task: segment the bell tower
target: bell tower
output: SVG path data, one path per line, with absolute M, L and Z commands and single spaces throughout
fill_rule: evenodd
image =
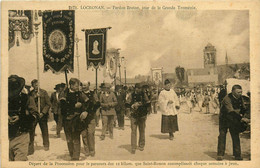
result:
M 203 51 L 204 53 L 204 68 L 208 68 L 215 67 L 216 63 L 216 50 L 214 46 L 212 44 L 208 43 L 206 47 L 205 47 Z

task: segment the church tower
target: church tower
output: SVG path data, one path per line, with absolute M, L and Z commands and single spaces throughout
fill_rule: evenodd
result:
M 208 43 L 206 47 L 205 47 L 203 51 L 204 51 L 204 68 L 208 68 L 215 67 L 216 65 L 216 50 L 214 46 L 212 44 Z

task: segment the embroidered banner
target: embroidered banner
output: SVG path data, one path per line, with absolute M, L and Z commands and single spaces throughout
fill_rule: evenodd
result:
M 107 29 L 110 29 L 108 28 L 102 28 L 98 29 L 92 29 L 82 30 L 85 31 L 86 43 L 86 51 L 87 69 L 91 67 L 92 66 L 95 68 L 97 68 L 104 65 L 106 61 L 106 42 L 107 36 L 106 38 L 107 33 Z
M 44 67 L 44 71 L 48 71 L 50 69 L 54 73 L 64 72 L 66 70 L 73 72 L 74 68 L 73 66 L 74 56 L 74 43 L 75 21 L 75 11 L 71 10 L 60 10 L 58 11 L 47 11 L 43 12 L 43 49 Z
M 18 31 L 22 32 L 21 33 L 21 37 L 20 39 L 25 43 L 30 43 L 31 40 L 33 36 L 33 20 L 34 14 L 32 10 L 10 10 L 8 11 L 9 15 L 9 49 L 11 48 L 15 45 L 15 41 L 16 39 L 16 43 L 18 47 L 19 46 L 19 42 L 18 38 L 15 32 Z
M 162 68 L 153 68 L 151 69 L 152 71 L 152 79 L 155 83 L 155 84 L 159 85 L 158 84 L 162 82 Z
M 118 50 L 114 49 L 109 49 L 107 52 L 107 62 L 106 67 L 108 71 L 110 78 L 113 79 L 116 77 L 118 62 L 119 58 L 119 54 Z

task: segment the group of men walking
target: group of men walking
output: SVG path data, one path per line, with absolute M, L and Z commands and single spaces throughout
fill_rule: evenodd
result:
M 60 132 L 64 127 L 68 149 L 72 160 L 79 160 L 80 154 L 80 137 L 82 137 L 86 156 L 95 156 L 95 127 L 97 126 L 98 118 L 97 111 L 100 111 L 102 115 L 102 132 L 100 139 L 104 141 L 107 130 L 110 138 L 113 139 L 113 130 L 115 118 L 117 117 L 119 129 L 124 130 L 124 117 L 127 109 L 133 109 L 131 114 L 132 132 L 131 141 L 134 152 L 137 145 L 137 127 L 139 127 L 140 137 L 139 146 L 142 151 L 145 143 L 144 134 L 145 124 L 147 112 L 147 108 L 149 101 L 148 96 L 143 92 L 140 84 L 136 84 L 134 93 L 130 95 L 126 102 L 126 92 L 123 91 L 121 86 L 117 86 L 116 91 L 110 90 L 110 85 L 104 84 L 100 85 L 101 92 L 90 91 L 88 84 L 82 83 L 77 78 L 71 78 L 69 82 L 69 87 L 62 83 L 55 86 L 56 91 L 52 93 L 50 98 L 45 90 L 38 88 L 38 81 L 34 79 L 31 83 L 33 89 L 26 93 L 25 88 L 25 79 L 16 75 L 9 76 L 9 90 L 8 109 L 9 143 L 9 148 L 10 160 L 27 160 L 27 156 L 34 154 L 34 145 L 35 129 L 38 123 L 40 127 L 42 135 L 44 150 L 48 151 L 50 146 L 49 139 L 48 126 L 47 122 L 50 108 L 52 111 L 56 125 L 56 137 L 60 138 Z M 38 102 L 40 102 L 40 107 L 38 110 Z
M 9 159 L 13 161 L 22 161 L 27 160 L 27 155 L 34 154 L 34 147 L 35 127 L 39 122 L 42 134 L 44 150 L 49 150 L 50 145 L 49 141 L 48 126 L 47 121 L 50 108 L 56 123 L 56 137 L 60 138 L 60 131 L 64 128 L 69 153 L 72 160 L 79 160 L 80 155 L 81 135 L 83 142 L 86 156 L 95 156 L 95 128 L 98 124 L 99 118 L 99 113 L 101 113 L 102 121 L 102 131 L 100 139 L 105 140 L 107 131 L 110 138 L 114 138 L 113 131 L 115 120 L 117 117 L 119 129 L 124 131 L 124 118 L 126 114 L 129 117 L 131 125 L 131 153 L 134 155 L 137 149 L 143 152 L 145 145 L 145 131 L 147 115 L 151 109 L 151 104 L 153 101 L 151 94 L 147 92 L 146 86 L 139 83 L 135 84 L 133 92 L 126 92 L 122 86 L 116 86 L 115 92 L 111 90 L 110 84 L 100 84 L 101 91 L 90 91 L 89 84 L 80 82 L 77 78 L 71 78 L 67 87 L 64 83 L 55 85 L 55 92 L 51 94 L 50 98 L 45 90 L 38 88 L 38 81 L 34 79 L 31 83 L 33 88 L 27 95 L 23 90 L 25 83 L 23 78 L 12 74 L 9 78 L 8 114 L 9 138 Z M 218 149 L 218 160 L 223 159 L 225 148 L 225 138 L 227 130 L 229 128 L 233 142 L 235 159 L 241 160 L 241 155 L 239 137 L 239 132 L 229 124 L 230 119 L 238 128 L 238 122 L 242 121 L 247 122 L 247 120 L 242 116 L 246 113 L 240 93 L 237 93 L 237 89 L 243 90 L 239 85 L 232 88 L 232 94 L 225 97 L 221 107 L 220 120 L 220 131 Z M 162 113 L 161 132 L 169 134 L 169 139 L 173 140 L 174 136 L 174 132 L 179 130 L 177 117 L 180 106 L 178 97 L 172 87 L 171 82 L 167 79 L 164 83 L 165 86 L 159 95 L 158 101 L 160 109 Z M 139 131 L 139 141 L 137 141 L 137 127 Z M 40 102 L 40 110 L 38 110 L 38 102 Z

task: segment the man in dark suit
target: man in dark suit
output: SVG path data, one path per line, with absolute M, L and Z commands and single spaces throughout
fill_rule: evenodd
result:
M 70 87 L 69 90 L 66 90 L 64 95 L 60 98 L 61 107 L 61 111 L 63 119 L 64 126 L 64 130 L 66 137 L 68 149 L 72 160 L 79 160 L 80 154 L 80 135 L 82 130 L 86 129 L 85 125 L 83 121 L 87 118 L 88 114 L 85 107 L 85 102 L 87 98 L 85 94 L 81 92 L 79 88 L 80 84 L 79 80 L 75 78 L 71 78 L 69 82 Z
M 117 101 L 118 103 L 115 108 L 117 116 L 118 123 L 119 129 L 125 130 L 124 129 L 124 121 L 125 109 L 126 95 L 122 88 L 123 88 L 122 85 L 116 85 L 115 89 L 116 93 Z
M 221 105 L 221 103 L 226 95 L 227 95 L 226 85 L 222 85 L 220 88 L 220 93 L 219 91 L 218 96 L 220 107 Z
M 60 136 L 60 132 L 62 128 L 62 119 L 60 105 L 60 100 L 59 102 L 60 95 L 62 91 L 62 87 L 61 84 L 57 84 L 54 89 L 57 90 L 51 94 L 51 96 L 50 100 L 52 104 L 51 110 L 54 116 L 54 119 L 56 123 L 56 133 L 58 139 Z
M 225 96 L 222 102 L 219 119 L 219 128 L 218 145 L 217 160 L 223 160 L 224 154 L 225 154 L 226 138 L 228 128 L 231 135 L 231 136 L 233 144 L 233 154 L 235 158 L 235 160 L 244 160 L 241 156 L 241 151 L 239 133 L 244 130 L 242 130 L 242 126 L 241 121 L 245 120 L 243 117 L 246 111 L 246 108 L 243 100 L 241 94 L 242 96 L 242 87 L 239 85 L 234 85 L 232 88 L 232 92 Z
M 22 92 L 22 90 L 25 84 L 25 82 L 24 78 L 22 78 L 16 75 L 11 75 L 8 79 L 8 124 L 9 146 L 9 160 L 12 161 L 24 161 L 28 160 L 27 158 L 29 142 L 29 135 L 28 131 L 31 129 L 32 123 L 32 119 L 29 112 L 36 112 L 36 106 L 34 100 L 26 94 Z
M 95 155 L 95 126 L 96 128 L 95 118 L 97 109 L 100 107 L 100 103 L 99 100 L 94 92 L 94 91 L 89 90 L 89 86 L 87 83 L 83 83 L 82 90 L 82 91 L 86 96 L 85 104 L 86 110 L 88 114 L 85 120 L 84 119 L 85 128 L 81 133 L 85 151 L 85 156 L 89 156 L 94 157 Z
M 51 106 L 51 104 L 50 99 L 46 91 L 40 88 L 38 94 L 38 82 L 35 78 L 34 80 L 32 80 L 31 84 L 33 88 L 29 95 L 34 99 L 37 107 L 37 113 L 34 113 L 33 116 L 34 116 L 33 127 L 31 131 L 30 132 L 30 137 L 29 150 L 28 154 L 30 155 L 34 153 L 34 145 L 35 129 L 37 125 L 37 123 L 39 123 L 42 135 L 43 141 L 44 150 L 47 151 L 49 150 L 49 142 L 48 123 L 47 125 L 48 117 L 49 110 Z M 40 111 L 38 111 L 38 98 L 40 98 Z
M 147 94 L 144 92 L 143 91 L 140 83 L 136 83 L 138 84 L 135 84 L 135 91 L 131 94 L 130 99 L 131 100 L 129 105 L 128 106 L 130 105 L 131 109 L 131 115 L 130 119 L 131 123 L 131 140 L 132 154 L 136 154 L 135 153 L 137 146 L 137 126 L 139 129 L 139 150 L 142 151 L 144 150 L 145 142 L 145 132 L 146 122 L 148 111 L 149 101 L 150 101 Z

